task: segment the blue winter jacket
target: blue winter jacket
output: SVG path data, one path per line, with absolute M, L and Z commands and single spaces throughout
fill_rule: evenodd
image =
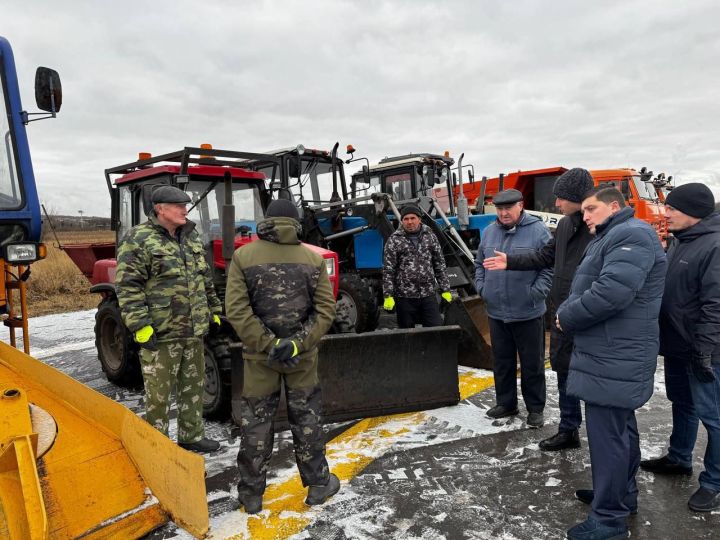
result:
M 485 257 L 495 256 L 495 250 L 510 254 L 520 254 L 533 252 L 540 249 L 550 240 L 551 236 L 547 228 L 538 217 L 523 212 L 518 224 L 510 230 L 503 228 L 497 221 L 488 226 L 483 232 L 475 263 L 475 284 L 477 292 L 484 299 L 488 316 L 506 322 L 513 322 L 529 320 L 543 315 L 546 310 L 545 299 L 549 291 L 552 279 L 552 269 L 515 271 L 485 271 L 483 264 Z
M 666 268 L 666 258 L 655 231 L 647 223 L 633 218 L 633 208 L 624 208 L 596 228 L 596 237 L 588 246 L 572 282 L 570 296 L 556 311 L 563 332 L 573 335 L 574 347 L 571 359 L 567 387 L 568 394 L 595 405 L 636 410 L 652 396 L 659 344 L 658 317 L 663 293 Z

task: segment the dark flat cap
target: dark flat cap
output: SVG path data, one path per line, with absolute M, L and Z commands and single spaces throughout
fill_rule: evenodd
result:
M 521 192 L 515 189 L 508 189 L 498 193 L 498 194 L 493 197 L 492 201 L 495 206 L 508 205 L 514 204 L 523 200 L 523 196 Z
M 152 204 L 171 203 L 190 203 L 191 199 L 189 195 L 180 189 L 174 186 L 164 185 L 153 190 L 151 197 Z

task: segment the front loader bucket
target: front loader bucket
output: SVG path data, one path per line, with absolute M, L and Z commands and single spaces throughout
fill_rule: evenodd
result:
M 171 519 L 197 537 L 207 533 L 209 522 L 204 477 L 205 471 L 203 458 L 182 449 L 129 410 L 49 366 L 5 344 L 0 342 L 0 538 L 61 539 L 80 538 L 138 538 L 163 525 Z
M 458 348 L 458 363 L 465 366 L 488 369 L 492 369 L 493 363 L 493 357 L 490 345 L 490 336 L 487 315 L 482 297 L 476 295 L 461 299 L 454 299 L 445 313 L 445 325 L 459 325 L 463 331 Z
M 428 409 L 457 404 L 459 400 L 457 361 L 457 345 L 462 333 L 458 326 L 375 331 L 359 334 L 338 334 L 325 336 L 320 343 L 318 371 L 323 397 L 322 419 L 326 423 Z M 242 387 L 242 363 L 234 360 L 232 405 L 234 421 L 239 424 Z M 282 402 L 276 418 L 281 425 L 285 425 L 286 411 Z

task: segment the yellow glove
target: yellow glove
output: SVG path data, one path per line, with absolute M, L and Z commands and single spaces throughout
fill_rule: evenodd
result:
M 220 315 L 214 314 L 212 316 L 212 322 L 217 325 L 221 325 L 221 320 L 219 316 Z
M 453 302 L 452 301 L 452 296 L 451 292 L 447 291 L 441 294 L 442 299 L 443 299 L 449 303 Z
M 147 343 L 153 335 L 154 331 L 152 326 L 148 325 L 135 332 L 135 341 L 140 344 Z
M 148 325 L 135 332 L 134 338 L 137 343 L 143 348 L 152 351 L 158 350 L 157 345 L 157 339 L 152 326 Z
M 385 298 L 383 305 L 383 309 L 387 311 L 391 311 L 395 306 L 395 302 L 394 297 L 390 296 Z

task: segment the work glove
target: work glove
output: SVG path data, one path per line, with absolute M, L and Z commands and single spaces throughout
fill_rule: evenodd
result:
M 389 296 L 385 298 L 383 305 L 383 309 L 387 311 L 391 311 L 394 309 L 395 305 L 395 301 L 393 297 Z
M 135 341 L 142 347 L 150 351 L 158 351 L 157 343 L 157 339 L 152 326 L 148 325 L 135 332 L 134 337 Z
M 270 351 L 268 358 L 268 362 L 271 364 L 276 364 L 282 367 L 294 367 L 298 365 L 299 361 L 299 352 L 298 347 L 295 341 L 290 339 L 284 338 L 286 339 L 277 339 Z
M 441 293 L 441 295 L 442 299 L 449 303 L 451 303 L 453 299 L 452 297 L 452 293 L 448 291 Z
M 691 360 L 691 369 L 697 379 L 703 383 L 709 383 L 715 381 L 716 377 L 712 365 L 712 358 L 710 354 L 693 353 Z
M 211 317 L 211 324 L 214 324 L 220 326 L 221 324 L 221 320 L 218 314 L 212 314 Z

